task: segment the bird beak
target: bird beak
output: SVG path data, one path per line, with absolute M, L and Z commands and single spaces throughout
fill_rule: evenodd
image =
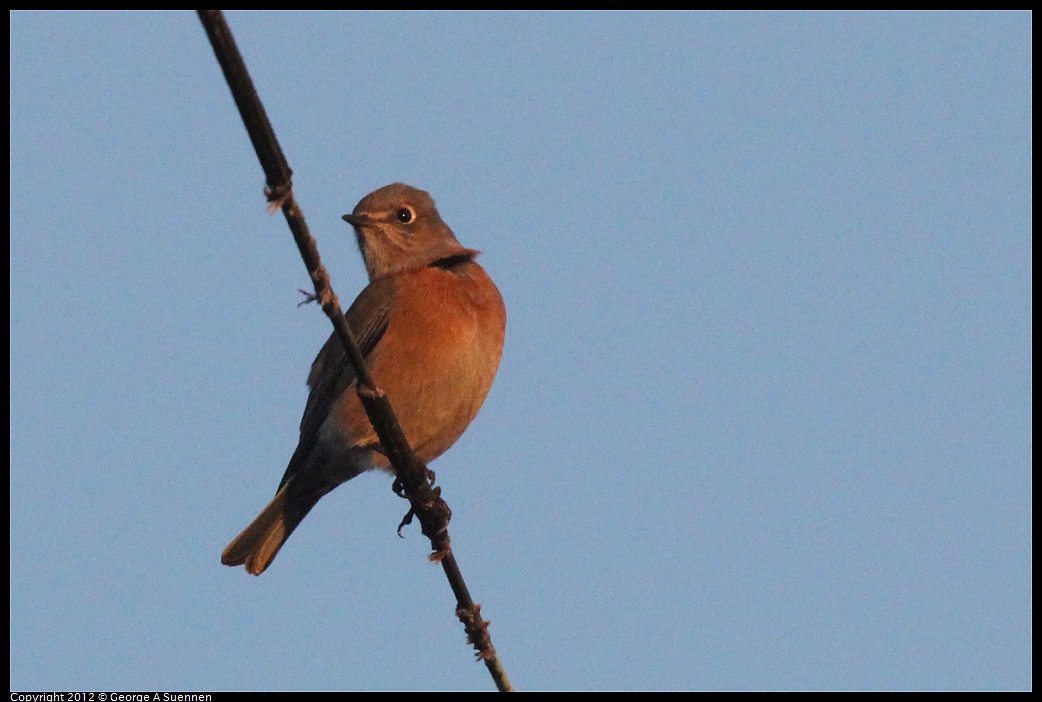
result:
M 341 218 L 355 227 L 363 227 L 371 224 L 373 220 L 368 215 L 360 214 L 359 215 L 353 214 L 345 214 Z

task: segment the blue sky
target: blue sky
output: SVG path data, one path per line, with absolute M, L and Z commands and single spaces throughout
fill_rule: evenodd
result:
M 852 689 L 1031 689 L 1032 27 L 1031 14 L 227 13 L 230 24 L 293 170 L 296 194 L 345 303 L 366 284 L 345 214 L 370 190 L 400 180 L 430 191 L 463 245 L 479 249 L 509 308 L 507 342 L 499 375 L 481 414 L 456 446 L 433 465 L 451 507 L 453 546 L 514 685 L 525 690 Z M 309 364 L 331 328 L 317 307 L 296 307 L 308 279 L 282 218 L 266 214 L 262 174 L 200 24 L 193 13 L 16 13 L 11 18 L 11 688 L 40 690 L 487 690 L 492 682 L 465 645 L 448 587 L 417 528 L 394 534 L 405 507 L 382 474 L 366 474 L 323 499 L 261 578 L 219 565 L 220 551 L 270 499 L 295 445 Z

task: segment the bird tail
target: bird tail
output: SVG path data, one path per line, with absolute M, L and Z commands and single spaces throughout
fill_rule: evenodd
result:
M 293 481 L 291 480 L 280 488 L 275 497 L 253 522 L 229 544 L 222 554 L 221 561 L 224 565 L 232 566 L 245 565 L 247 572 L 253 575 L 259 575 L 268 567 L 292 532 L 311 508 L 316 504 L 321 494 L 305 501 L 307 505 L 301 504 L 300 495 L 293 496 L 296 509 L 291 509 L 286 495 Z

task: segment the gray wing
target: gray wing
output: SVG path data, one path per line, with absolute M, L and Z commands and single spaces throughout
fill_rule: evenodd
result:
M 341 394 L 354 385 L 355 373 L 335 331 L 323 346 L 314 361 L 308 379 L 308 384 L 311 389 L 300 425 L 300 440 L 279 486 L 280 489 L 296 472 L 310 453 L 317 440 L 319 431 L 333 404 Z M 383 279 L 372 283 L 362 291 L 345 314 L 347 320 L 364 358 L 368 358 L 386 332 L 390 319 L 390 311 L 394 298 L 393 280 Z

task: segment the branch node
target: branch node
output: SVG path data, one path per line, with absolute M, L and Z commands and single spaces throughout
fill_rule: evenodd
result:
M 437 547 L 428 557 L 431 563 L 440 563 L 451 553 L 451 549 L 448 544 L 450 540 L 447 533 L 444 533 L 444 545 L 441 545 L 441 539 L 433 537 L 431 539 L 433 546 L 436 542 L 438 545 Z
M 269 204 L 267 209 L 269 214 L 273 214 L 283 207 L 286 201 L 292 194 L 292 185 L 290 181 L 273 186 L 269 185 L 265 186 L 264 191 L 265 196 Z
M 378 400 L 384 397 L 384 393 L 378 388 L 360 384 L 357 389 L 357 393 L 369 400 Z M 399 496 L 404 497 L 404 486 L 400 484 L 400 481 L 396 479 L 394 490 Z
M 324 285 L 316 285 L 317 298 L 324 312 L 332 319 L 336 313 L 339 306 L 339 300 L 326 280 Z
M 457 616 L 463 624 L 467 635 L 467 643 L 475 647 L 477 660 L 488 660 L 495 656 L 495 653 L 488 630 L 490 622 L 484 621 L 480 615 L 481 605 L 476 603 L 468 607 L 458 607 L 456 611 Z

